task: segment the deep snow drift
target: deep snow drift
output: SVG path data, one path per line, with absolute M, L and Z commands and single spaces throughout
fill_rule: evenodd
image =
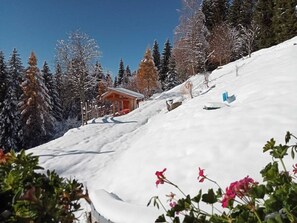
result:
M 176 183 L 187 193 L 195 194 L 202 188 L 205 192 L 207 188 L 216 186 L 208 182 L 201 183 L 197 181 L 198 167 L 205 169 L 206 175 L 215 180 L 224 188 L 231 182 L 238 180 L 248 175 L 260 182 L 259 170 L 263 168 L 270 159 L 269 154 L 262 154 L 262 148 L 266 141 L 273 137 L 282 144 L 287 130 L 297 135 L 297 37 L 279 45 L 253 53 L 251 58 L 240 59 L 214 71 L 210 76 L 210 86 L 216 86 L 204 94 L 200 94 L 206 89 L 201 75 L 192 77 L 194 98 L 190 99 L 187 95 L 181 95 L 180 86 L 162 94 L 154 96 L 151 100 L 141 103 L 139 108 L 128 114 L 120 117 L 105 117 L 94 120 L 87 125 L 76 129 L 71 129 L 62 137 L 28 151 L 40 156 L 40 164 L 46 168 L 54 169 L 63 176 L 77 178 L 87 185 L 95 207 L 104 217 L 113 221 L 122 223 L 153 222 L 158 215 L 158 211 L 154 208 L 147 208 L 146 204 L 152 196 L 157 195 L 166 203 L 165 195 L 172 191 L 180 194 L 167 185 L 160 185 L 157 189 L 155 183 L 155 171 L 167 168 L 165 175 L 172 181 Z M 215 110 L 206 110 L 202 108 L 209 102 L 222 102 L 222 93 L 225 91 L 236 96 L 236 100 L 229 105 Z M 172 111 L 167 112 L 165 101 L 169 99 L 184 101 L 181 106 Z

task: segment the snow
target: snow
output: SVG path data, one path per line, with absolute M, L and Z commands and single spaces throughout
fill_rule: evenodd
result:
M 180 193 L 168 185 L 155 185 L 155 172 L 167 168 L 165 175 L 169 179 L 179 185 L 182 190 L 193 195 L 201 189 L 205 191 L 210 187 L 217 187 L 207 181 L 200 184 L 197 180 L 199 167 L 203 168 L 208 177 L 215 180 L 224 188 L 232 182 L 248 175 L 257 181 L 261 181 L 259 171 L 271 160 L 269 154 L 263 154 L 262 149 L 267 140 L 273 137 L 280 143 L 284 143 L 284 137 L 287 130 L 297 134 L 297 74 L 297 50 L 296 37 L 279 45 L 253 53 L 251 57 L 238 60 L 222 67 L 211 74 L 209 78 L 209 86 L 216 86 L 201 96 L 200 92 L 205 92 L 204 78 L 201 74 L 192 77 L 194 99 L 181 94 L 181 85 L 167 92 L 153 97 L 149 100 L 141 103 L 139 108 L 126 115 L 118 117 L 104 117 L 89 121 L 88 125 L 70 130 L 62 137 L 28 151 L 40 156 L 40 164 L 46 168 L 54 169 L 63 176 L 77 178 L 88 187 L 93 205 L 99 214 L 113 222 L 128 223 L 140 222 L 145 223 L 154 222 L 160 212 L 154 207 L 145 207 L 151 197 L 157 195 L 166 204 L 166 195 L 172 191 L 182 197 Z M 222 95 L 225 91 L 236 96 L 236 100 L 227 106 L 214 110 L 203 110 L 204 105 L 210 102 L 222 103 Z M 165 102 L 169 99 L 176 101 L 183 100 L 182 105 L 168 113 Z M 289 162 L 288 169 L 292 166 Z

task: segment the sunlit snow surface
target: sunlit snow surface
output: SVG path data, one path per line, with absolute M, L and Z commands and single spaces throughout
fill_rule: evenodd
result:
M 240 59 L 214 71 L 210 76 L 210 86 L 216 86 L 204 94 L 206 88 L 203 82 L 203 77 L 199 75 L 192 77 L 194 98 L 190 99 L 187 95 L 181 95 L 180 86 L 162 94 L 156 95 L 150 100 L 141 103 L 139 108 L 128 114 L 120 117 L 104 117 L 91 121 L 88 125 L 75 129 L 71 129 L 62 137 L 28 151 L 40 156 L 41 165 L 49 169 L 54 169 L 63 176 L 77 178 L 88 187 L 93 204 L 100 214 L 114 222 L 125 223 L 152 223 L 158 215 L 157 209 L 146 205 L 151 197 L 157 195 L 167 204 L 165 195 L 172 191 L 181 196 L 179 192 L 167 185 L 161 185 L 157 188 L 155 184 L 155 171 L 167 168 L 165 175 L 172 181 L 178 184 L 185 193 L 196 194 L 200 188 L 204 190 L 216 186 L 208 182 L 201 183 L 197 181 L 198 167 L 205 169 L 205 174 L 210 178 L 215 180 L 224 188 L 231 182 L 242 178 L 248 175 L 258 181 L 262 180 L 258 171 L 265 166 L 267 162 L 271 160 L 268 154 L 263 154 L 262 148 L 266 141 L 273 137 L 280 143 L 284 143 L 284 137 L 287 130 L 297 134 L 297 37 L 277 46 L 253 53 L 251 58 Z M 228 106 L 213 110 L 203 110 L 204 105 L 210 102 L 222 102 L 222 94 L 225 91 L 236 96 L 236 100 Z M 168 113 L 165 102 L 168 98 L 177 101 L 184 101 L 181 106 Z M 292 160 L 287 166 L 290 171 Z M 236 75 L 236 66 L 238 70 Z

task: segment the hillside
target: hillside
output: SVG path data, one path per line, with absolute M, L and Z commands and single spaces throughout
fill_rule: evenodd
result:
M 139 222 L 153 222 L 157 215 L 157 210 L 145 207 L 149 199 L 154 195 L 158 195 L 166 202 L 166 195 L 173 189 L 165 185 L 161 185 L 156 189 L 154 172 L 167 167 L 166 176 L 181 187 L 187 193 L 196 193 L 200 188 L 204 189 L 215 186 L 206 182 L 202 184 L 197 181 L 198 167 L 205 169 L 206 175 L 215 180 L 224 188 L 231 182 L 242 178 L 248 175 L 260 181 L 259 171 L 270 159 L 268 155 L 262 153 L 262 148 L 266 141 L 273 137 L 279 142 L 284 142 L 284 136 L 287 130 L 297 135 L 297 37 L 279 45 L 253 53 L 251 58 L 244 58 L 224 66 L 212 72 L 210 76 L 210 85 L 216 86 L 205 94 L 199 94 L 206 89 L 203 83 L 203 77 L 198 75 L 191 78 L 194 88 L 194 99 L 180 93 L 180 86 L 159 95 L 155 95 L 151 100 L 141 103 L 139 108 L 128 114 L 120 117 L 104 117 L 93 120 L 88 125 L 69 130 L 64 136 L 28 151 L 40 156 L 41 165 L 50 169 L 54 169 L 63 176 L 77 178 L 86 184 L 89 189 L 95 207 L 105 218 L 110 219 L 114 222 L 128 223 Z M 210 102 L 222 102 L 222 95 L 223 91 L 228 91 L 229 95 L 235 94 L 237 99 L 228 106 L 214 110 L 203 110 L 204 105 Z M 182 100 L 184 104 L 168 113 L 165 102 L 167 99 Z M 110 196 L 107 192 L 114 193 Z

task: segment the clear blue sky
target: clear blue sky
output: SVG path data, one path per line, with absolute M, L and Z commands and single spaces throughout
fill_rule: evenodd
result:
M 34 51 L 38 60 L 38 66 L 41 68 L 44 61 L 48 61 L 53 73 L 54 63 L 55 47 L 58 40 L 67 39 L 69 33 L 78 29 L 97 41 L 102 55 L 99 60 L 105 70 L 111 71 L 113 75 L 117 75 L 119 66 L 120 59 L 123 58 L 124 66 L 129 65 L 132 71 L 137 69 L 140 61 L 143 57 L 145 50 L 148 46 L 152 47 L 154 39 L 158 40 L 160 52 L 162 52 L 164 44 L 168 37 L 173 45 L 173 33 L 174 29 L 178 23 L 179 13 L 176 11 L 181 8 L 181 0 L 74 0 L 0 0 L 0 51 L 4 52 L 6 59 L 11 55 L 12 49 L 16 47 L 22 58 L 23 65 L 27 66 L 27 62 L 31 51 Z

